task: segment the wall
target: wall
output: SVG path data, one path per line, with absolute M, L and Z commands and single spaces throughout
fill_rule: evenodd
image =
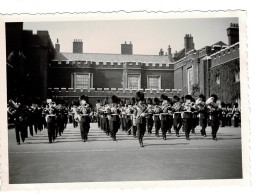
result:
M 48 70 L 48 88 L 56 88 L 54 87 L 62 88 L 67 88 L 74 87 L 72 84 L 72 74 L 80 72 L 87 73 L 93 73 L 93 88 L 123 88 L 122 82 L 123 72 L 123 64 L 118 65 L 110 64 L 112 65 L 101 64 L 95 63 L 97 64 L 90 64 L 83 62 L 69 62 L 63 61 L 59 62 L 55 61 L 51 61 L 51 66 Z M 174 74 L 173 65 L 168 65 L 170 66 L 165 65 L 159 66 L 161 65 L 151 65 L 145 66 L 147 65 L 138 64 L 140 65 L 127 65 L 127 74 L 131 74 L 133 73 L 137 74 L 141 74 L 141 88 L 147 88 L 147 75 L 157 75 L 161 76 L 161 87 L 164 89 L 174 89 Z
M 220 99 L 226 103 L 234 103 L 237 98 L 240 98 L 240 82 L 235 82 L 235 70 L 240 70 L 239 51 L 239 44 L 237 43 L 223 50 L 212 55 L 211 56 L 210 80 L 210 94 L 214 94 L 218 95 Z M 220 84 L 216 84 L 215 79 L 216 81 L 216 75 L 219 74 L 220 76 Z

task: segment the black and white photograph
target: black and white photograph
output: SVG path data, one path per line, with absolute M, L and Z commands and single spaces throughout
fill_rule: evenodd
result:
M 28 184 L 112 182 L 167 181 L 187 181 L 202 180 L 206 181 L 229 180 L 241 181 L 247 173 L 243 150 L 244 131 L 248 132 L 246 124 L 241 119 L 247 108 L 243 106 L 242 73 L 247 71 L 247 63 L 240 58 L 246 43 L 241 41 L 244 35 L 240 28 L 244 26 L 243 18 L 236 12 L 220 17 L 199 15 L 190 17 L 176 17 L 128 19 L 59 20 L 45 21 L 21 20 L 5 22 L 6 86 L 6 99 L 7 131 L 8 184 Z

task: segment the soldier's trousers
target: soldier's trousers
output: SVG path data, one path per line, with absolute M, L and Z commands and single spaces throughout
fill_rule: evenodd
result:
M 27 126 L 26 124 L 18 123 L 20 124 L 16 124 L 15 127 L 16 140 L 19 145 L 20 141 L 20 137 L 24 143 L 26 136 L 25 131 L 27 131 Z
M 234 127 L 238 127 L 239 125 L 239 116 L 234 116 Z
M 87 138 L 89 131 L 90 127 L 90 123 L 88 122 L 81 122 L 79 123 L 80 127 L 80 131 L 82 140 L 87 140 Z
M 211 122 L 212 136 L 214 138 L 216 138 L 217 133 L 220 125 L 220 121 L 218 117 L 212 117 Z
M 174 129 L 176 133 L 176 135 L 179 135 L 179 132 L 182 126 L 182 121 L 181 114 L 177 115 L 176 114 L 173 120 Z
M 109 121 L 110 133 L 112 138 L 116 139 L 116 135 L 118 131 L 119 125 L 119 121 Z
M 55 122 L 48 122 L 47 124 L 48 136 L 49 141 L 51 144 L 53 140 L 54 141 L 56 137 L 56 126 Z
M 168 120 L 161 120 L 161 125 L 162 137 L 165 138 L 166 138 L 166 134 L 168 129 Z
M 153 118 L 152 117 L 148 117 L 147 119 L 146 117 L 146 124 L 148 133 L 151 134 L 152 133 L 153 123 Z
M 132 122 L 131 118 L 127 118 L 126 121 L 126 126 L 129 136 L 131 134 Z
M 231 117 L 226 117 L 226 126 L 232 126 Z
M 102 119 L 102 128 L 104 132 L 108 135 L 109 133 L 109 121 L 107 117 L 100 118 Z
M 221 120 L 221 127 L 225 127 L 226 125 L 226 117 L 222 117 Z
M 207 117 L 203 117 L 205 118 L 199 118 L 199 122 L 202 129 L 201 128 L 201 133 L 202 135 L 206 135 L 207 120 Z
M 142 142 L 146 129 L 146 123 L 137 123 L 137 135 L 140 143 L 141 142 Z
M 190 132 L 193 126 L 192 121 L 194 119 L 190 118 L 184 118 L 182 119 L 183 123 L 183 128 L 185 133 L 186 139 L 188 139 L 190 134 Z
M 171 116 L 169 116 L 168 123 L 168 130 L 170 134 L 171 132 L 171 131 L 173 124 L 173 117 Z
M 102 127 L 101 126 L 100 120 L 100 116 L 97 117 L 98 128 Z
M 133 131 L 133 136 L 136 137 L 137 130 L 137 126 L 134 126 L 134 124 L 132 129 Z
M 155 131 L 155 135 L 158 136 L 159 134 L 159 130 L 161 127 L 161 122 L 159 118 L 160 117 L 156 115 L 155 117 L 154 115 L 154 121 Z

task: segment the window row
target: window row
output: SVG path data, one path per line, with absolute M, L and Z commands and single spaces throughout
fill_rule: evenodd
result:
M 74 73 L 72 77 L 73 77 L 73 87 L 76 89 L 84 89 L 93 88 L 93 74 L 91 73 Z M 140 89 L 141 87 L 141 75 L 139 74 L 127 74 L 127 80 L 126 87 L 123 88 L 134 89 Z M 148 75 L 147 78 L 147 88 L 150 89 L 161 89 L 161 76 L 155 75 Z

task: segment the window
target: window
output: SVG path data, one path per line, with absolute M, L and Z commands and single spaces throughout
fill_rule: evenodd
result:
M 187 86 L 189 95 L 192 91 L 193 79 L 193 68 L 191 67 L 187 69 L 187 73 L 188 79 L 187 77 L 188 84 L 187 82 L 188 86 L 188 88 Z
M 217 74 L 216 77 L 216 84 L 220 84 L 220 74 Z
M 159 76 L 148 76 L 147 84 L 147 88 L 150 89 L 161 89 L 161 77 Z
M 106 62 L 106 65 L 111 65 L 111 62 Z
M 93 86 L 93 75 L 90 73 L 84 74 L 80 74 L 80 73 L 78 74 L 74 74 L 74 88 L 77 89 L 81 89 L 81 88 L 85 89 L 92 88 Z
M 118 62 L 113 62 L 113 65 L 118 65 Z
M 240 82 L 240 70 L 235 70 L 234 75 L 235 73 L 235 82 Z
M 138 74 L 129 74 L 128 77 L 128 88 L 131 89 L 139 89 L 140 87 L 140 75 Z

